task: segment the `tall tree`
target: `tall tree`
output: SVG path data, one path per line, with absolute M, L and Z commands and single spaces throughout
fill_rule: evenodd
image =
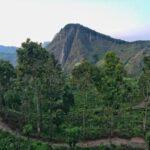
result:
M 73 69 L 72 74 L 72 82 L 76 90 L 79 95 L 78 100 L 80 96 L 80 103 L 79 101 L 77 102 L 79 106 L 80 112 L 82 109 L 82 118 L 83 132 L 83 136 L 85 135 L 86 121 L 86 117 L 85 115 L 87 114 L 86 111 L 88 108 L 92 108 L 93 102 L 95 105 L 94 101 L 94 97 L 95 95 L 91 98 L 89 98 L 91 94 L 95 94 L 95 93 L 92 93 L 94 91 L 95 92 L 94 78 L 95 80 L 96 78 L 97 69 L 96 67 L 85 60 L 84 61 Z M 91 92 L 89 91 L 93 91 Z
M 104 104 L 110 107 L 114 107 L 118 108 L 120 103 L 119 102 L 124 99 L 123 90 L 124 86 L 124 82 L 123 80 L 125 73 L 123 66 L 118 57 L 112 52 L 108 52 L 105 57 L 104 64 L 102 68 L 102 75 L 101 80 L 101 84 L 97 84 L 97 87 L 102 94 L 103 96 Z
M 104 102 L 107 106 L 110 113 L 109 112 L 110 118 L 110 133 L 112 136 L 112 132 L 114 124 L 114 109 L 119 108 L 120 103 L 123 99 L 122 91 L 123 83 L 123 75 L 124 73 L 123 66 L 119 60 L 119 58 L 112 52 L 108 52 L 105 57 L 104 70 L 104 76 L 102 80 L 103 80 L 102 89 L 103 96 Z
M 12 83 L 15 76 L 15 70 L 14 68 L 8 61 L 0 60 L 0 104 L 1 108 L 6 105 L 6 103 L 4 97 L 6 91 L 7 93 L 7 91 L 11 86 Z
M 98 83 L 96 83 L 97 88 L 101 94 L 102 96 L 103 104 L 105 109 L 107 109 L 108 115 L 108 121 L 110 121 L 106 124 L 109 124 L 110 131 L 110 135 L 112 135 L 113 128 L 114 124 L 114 112 L 115 110 L 120 108 L 122 102 L 125 100 L 124 95 L 124 85 L 125 87 L 124 81 L 123 79 L 125 75 L 125 71 L 124 70 L 123 65 L 120 61 L 118 57 L 114 53 L 110 51 L 111 52 L 106 53 L 103 66 L 101 68 L 101 76 L 100 80 L 97 80 Z
M 54 58 L 52 54 L 51 56 L 46 50 L 47 49 L 42 48 L 42 45 L 31 41 L 28 38 L 27 41 L 22 44 L 22 47 L 17 50 L 18 57 L 17 76 L 18 80 L 20 81 L 20 85 L 22 86 L 23 103 L 22 105 L 26 113 L 27 112 L 28 112 L 27 116 L 29 123 L 31 122 L 30 114 L 36 114 L 37 130 L 38 134 L 40 134 L 42 125 L 42 115 L 45 111 L 45 113 L 49 113 L 51 119 L 53 117 L 52 112 L 54 113 L 57 109 L 59 109 L 62 104 L 63 91 L 64 87 L 64 79 L 60 66 Z M 51 120 L 50 124 L 53 121 Z

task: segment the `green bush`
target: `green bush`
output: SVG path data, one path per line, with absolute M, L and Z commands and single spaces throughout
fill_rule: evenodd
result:
M 78 127 L 70 127 L 72 128 L 67 128 L 66 131 L 67 138 L 67 142 L 71 148 L 74 148 L 80 137 L 80 133 L 81 129 Z
M 50 146 L 46 144 L 44 144 L 40 142 L 34 142 L 32 141 L 31 143 L 31 140 L 29 144 L 29 141 L 28 140 L 17 137 L 14 136 L 9 133 L 1 131 L 0 132 L 0 150 L 29 150 L 27 149 L 32 150 L 50 150 Z M 30 144 L 30 146 L 28 145 Z

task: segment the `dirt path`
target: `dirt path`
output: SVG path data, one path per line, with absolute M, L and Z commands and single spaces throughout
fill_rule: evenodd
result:
M 80 142 L 77 144 L 79 147 L 94 147 L 98 146 L 102 144 L 108 146 L 110 145 L 110 140 L 111 142 L 111 144 L 118 145 L 123 145 L 130 146 L 134 148 L 140 148 L 144 150 L 145 148 L 146 150 L 146 144 L 143 138 L 139 137 L 134 137 L 130 139 L 124 139 L 116 137 L 117 138 L 107 139 L 91 140 L 90 141 Z M 1 118 L 0 120 L 0 129 L 4 131 L 6 131 L 18 137 L 26 139 L 27 138 L 23 136 L 9 128 L 6 124 L 1 121 Z M 42 141 L 40 142 L 42 142 L 46 143 L 55 147 L 67 147 L 69 146 L 65 143 L 54 143 Z M 32 138 L 31 140 L 39 142 L 40 140 Z
M 145 107 L 145 100 L 142 101 L 138 103 L 138 104 L 133 107 L 133 108 L 138 109 L 144 109 Z M 150 106 L 150 100 L 148 103 L 148 106 Z
M 14 135 L 15 134 L 16 134 L 13 130 L 8 127 L 4 122 L 3 124 L 1 117 L 0 119 L 0 130 L 2 130 L 10 133 Z
M 108 146 L 111 144 L 112 144 L 120 146 L 122 145 L 127 146 L 134 148 L 139 148 L 144 150 L 145 148 L 146 150 L 146 144 L 143 138 L 137 137 L 136 137 L 129 139 L 116 138 L 118 137 L 110 139 L 104 139 L 91 141 L 81 142 L 83 143 L 78 143 L 78 146 L 83 147 L 93 147 L 98 146 L 102 144 Z M 111 143 L 110 142 L 111 140 Z

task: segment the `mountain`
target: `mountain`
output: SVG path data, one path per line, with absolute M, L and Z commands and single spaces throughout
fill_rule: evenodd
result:
M 16 58 L 17 60 L 16 51 L 17 47 L 13 47 L 12 45 L 12 47 L 8 46 L 4 46 L 0 45 L 0 59 L 6 60 L 11 62 L 15 67 L 16 63 Z
M 13 64 L 15 66 L 16 66 L 17 60 L 17 52 L 16 54 L 17 47 L 11 46 L 6 46 L 0 45 L 0 59 L 6 60 Z M 43 44 L 42 42 L 42 47 L 47 48 L 47 47 L 50 42 L 44 42 Z
M 48 41 L 44 42 L 43 41 L 42 46 L 43 48 L 47 48 L 50 42 Z
M 107 51 L 114 51 L 120 58 L 129 74 L 133 75 L 138 74 L 140 73 L 142 66 L 142 62 L 144 55 L 149 55 L 150 53 L 150 41 L 141 41 L 129 42 L 118 39 L 113 38 L 109 36 L 102 34 L 83 26 L 79 24 L 68 24 L 62 29 L 60 31 L 49 44 L 47 47 L 48 51 L 54 54 L 56 58 L 62 66 L 67 72 L 70 72 L 76 63 L 80 62 L 84 59 L 86 59 L 92 63 L 96 64 L 98 65 L 102 63 L 104 56 Z
M 50 42 L 45 42 L 41 45 L 44 47 L 51 53 L 53 53 L 66 72 L 70 72 L 72 70 L 76 63 L 78 63 L 85 59 L 86 59 L 92 63 L 99 65 L 103 62 L 103 59 L 107 51 L 114 51 L 125 65 L 125 68 L 129 74 L 134 75 L 138 75 L 141 71 L 143 63 L 143 59 L 144 55 L 150 55 L 150 41 L 141 41 L 129 42 L 122 40 L 113 38 L 107 35 L 102 34 L 83 26 L 79 24 L 68 24 L 57 33 L 53 40 Z M 13 47 L 3 46 L 0 45 L 0 59 L 9 60 L 15 67 L 17 58 L 16 51 L 17 47 Z

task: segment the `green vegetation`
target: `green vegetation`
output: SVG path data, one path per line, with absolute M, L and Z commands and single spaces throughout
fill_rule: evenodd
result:
M 46 144 L 44 144 L 40 142 L 35 142 L 33 141 L 31 142 L 26 139 L 23 139 L 12 135 L 6 132 L 0 131 L 0 150 L 30 150 L 28 149 L 35 150 L 50 150 L 50 146 Z
M 149 145 L 150 119 L 149 99 L 150 89 L 150 82 L 149 78 L 150 74 L 150 57 L 146 56 L 144 59 L 144 65 L 143 72 L 139 79 L 131 78 L 125 71 L 124 66 L 114 52 L 107 52 L 103 64 L 98 67 L 84 60 L 79 64 L 74 67 L 71 74 L 65 75 L 62 70 L 61 67 L 55 59 L 53 55 L 49 54 L 40 44 L 30 41 L 28 38 L 17 51 L 18 59 L 18 64 L 15 69 L 10 63 L 4 61 L 0 61 L 0 115 L 3 121 L 14 130 L 16 130 L 23 137 L 19 137 L 0 131 L 0 144 L 3 149 L 35 149 L 44 150 L 51 149 L 51 146 L 43 143 L 38 143 L 33 141 L 33 137 L 42 141 L 55 142 L 67 142 L 70 147 L 69 149 L 81 149 L 77 144 L 79 141 L 106 138 L 110 139 L 110 143 L 112 137 L 120 137 L 124 138 L 139 137 L 144 137 Z M 139 99 L 144 99 L 144 106 L 142 107 L 137 105 L 140 103 Z M 112 146 L 110 149 L 118 149 Z M 102 145 L 100 149 L 106 149 L 102 147 Z

